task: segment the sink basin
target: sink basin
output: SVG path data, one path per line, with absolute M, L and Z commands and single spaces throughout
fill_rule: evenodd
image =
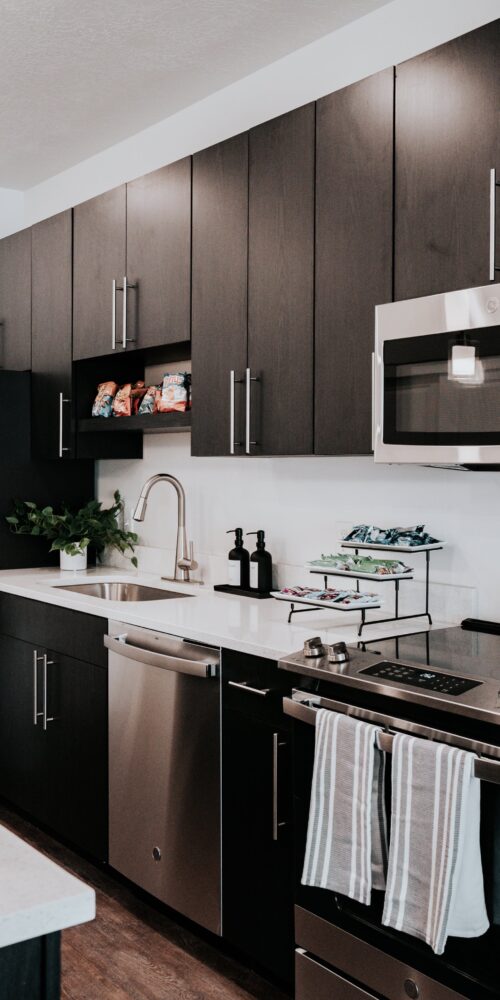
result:
M 112 601 L 135 602 L 187 598 L 195 595 L 156 588 L 131 582 L 117 581 L 109 582 L 96 581 L 89 583 L 59 586 L 58 589 L 64 590 Z

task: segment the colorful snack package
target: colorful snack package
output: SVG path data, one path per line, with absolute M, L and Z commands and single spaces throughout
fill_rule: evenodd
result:
M 190 389 L 191 377 L 190 373 L 184 372 L 180 372 L 175 374 L 167 373 L 164 375 L 158 407 L 158 412 L 184 412 L 189 409 L 190 403 Z
M 132 413 L 137 414 L 139 410 L 140 404 L 146 392 L 146 389 L 144 381 L 136 381 L 132 386 L 131 398 L 132 404 Z
M 113 401 L 118 388 L 117 382 L 109 381 L 98 384 L 98 390 L 92 408 L 92 417 L 111 417 L 113 410 Z
M 141 397 L 142 390 L 144 389 L 144 382 L 139 381 L 135 383 L 127 383 L 119 388 L 114 399 L 113 406 L 113 417 L 131 416 L 134 411 L 134 399 Z
M 152 385 L 147 388 L 140 402 L 138 413 L 141 414 L 154 414 L 157 410 L 158 397 L 162 394 L 161 393 L 157 385 Z

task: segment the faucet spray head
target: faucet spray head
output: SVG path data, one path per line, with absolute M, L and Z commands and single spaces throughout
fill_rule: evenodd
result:
M 133 516 L 133 520 L 140 522 L 144 521 L 147 505 L 147 498 L 141 494 L 137 503 Z

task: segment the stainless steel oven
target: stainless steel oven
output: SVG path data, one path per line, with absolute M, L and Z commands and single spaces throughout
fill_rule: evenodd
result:
M 485 286 L 381 305 L 376 308 L 373 372 L 373 444 L 375 461 L 387 463 L 413 463 L 471 468 L 500 467 L 500 284 L 490 284 Z
M 499 997 L 500 984 L 500 740 L 497 726 L 446 713 L 441 707 L 435 711 L 426 706 L 381 697 L 350 686 L 336 686 L 307 676 L 284 702 L 284 712 L 293 719 L 293 740 L 296 859 L 295 894 L 296 1000 L 380 1000 L 418 1000 L 492 1000 Z M 306 839 L 315 744 L 315 719 L 318 708 L 346 713 L 381 725 L 385 731 L 381 738 L 381 748 L 387 751 L 388 773 L 387 792 L 389 808 L 392 733 L 401 731 L 471 749 L 479 755 L 475 770 L 482 783 L 482 855 L 490 928 L 481 938 L 470 940 L 450 938 L 443 956 L 436 956 L 425 943 L 382 925 L 383 892 L 373 891 L 371 906 L 366 906 L 331 891 L 301 885 L 301 879 Z

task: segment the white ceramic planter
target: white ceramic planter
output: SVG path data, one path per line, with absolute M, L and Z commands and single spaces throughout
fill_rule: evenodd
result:
M 60 569 L 63 571 L 74 571 L 74 572 L 86 570 L 87 566 L 87 549 L 84 552 L 72 555 L 66 553 L 60 550 Z

